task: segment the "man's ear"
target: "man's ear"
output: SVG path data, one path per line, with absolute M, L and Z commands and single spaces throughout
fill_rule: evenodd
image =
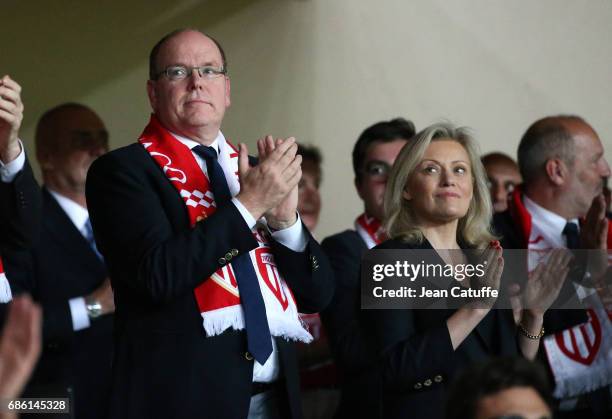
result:
M 150 105 L 154 112 L 157 108 L 157 97 L 155 87 L 155 81 L 151 80 L 148 80 L 146 85 L 147 93 L 149 99 Z
M 554 184 L 559 186 L 564 184 L 567 180 L 569 173 L 569 169 L 565 163 L 565 162 L 560 159 L 548 159 L 545 164 L 545 169 L 548 179 Z

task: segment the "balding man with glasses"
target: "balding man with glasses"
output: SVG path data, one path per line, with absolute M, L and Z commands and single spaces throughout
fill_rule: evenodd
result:
M 88 178 L 87 195 L 97 243 L 109 266 L 116 300 L 116 335 L 111 412 L 112 418 L 301 418 L 294 341 L 311 341 L 311 337 L 299 321 L 298 312 L 320 312 L 332 296 L 331 268 L 317 243 L 304 227 L 296 211 L 301 159 L 294 139 L 263 138 L 257 142 L 259 164 L 249 157 L 245 144 L 235 148 L 219 130 L 230 101 L 230 83 L 224 51 L 214 39 L 196 30 L 177 30 L 162 38 L 151 51 L 147 91 L 153 114 L 138 142 L 108 154 L 93 165 Z

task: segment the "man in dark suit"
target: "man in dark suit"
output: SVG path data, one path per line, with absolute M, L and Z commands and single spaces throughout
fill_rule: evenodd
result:
M 87 181 L 87 195 L 97 242 L 109 266 L 116 300 L 115 347 L 111 417 L 116 418 L 296 418 L 301 417 L 294 340 L 308 341 L 310 337 L 299 322 L 298 313 L 319 311 L 330 301 L 332 292 L 331 270 L 321 249 L 304 228 L 296 212 L 297 188 L 301 172 L 295 139 L 273 140 L 270 136 L 258 142 L 259 165 L 250 167 L 246 146 L 241 144 L 239 150 L 226 140 L 219 129 L 230 100 L 230 86 L 225 55 L 217 42 L 197 30 L 179 30 L 164 36 L 151 51 L 147 91 L 154 114 L 137 143 L 109 153 L 95 162 Z
M 392 166 L 402 147 L 415 133 L 414 123 L 401 118 L 379 122 L 369 127 L 360 135 L 353 149 L 353 167 L 355 175 L 355 186 L 360 197 L 364 202 L 364 212 L 355 220 L 355 230 L 347 230 L 327 238 L 321 243 L 334 269 L 336 283 L 334 297 L 329 307 L 320 314 L 329 337 L 334 357 L 343 377 L 341 401 L 336 417 L 348 417 L 367 416 L 375 411 L 377 384 L 371 373 L 373 357 L 367 353 L 357 319 L 358 301 L 360 282 L 359 272 L 362 254 L 383 241 L 386 237 L 382 226 L 383 214 L 383 200 L 387 177 Z
M 524 183 L 514 191 L 510 198 L 507 211 L 494 215 L 495 231 L 502 236 L 501 245 L 506 249 L 531 249 L 527 269 L 534 270 L 532 256 L 557 248 L 593 250 L 592 255 L 599 254 L 599 265 L 607 264 L 607 250 L 612 242 L 612 229 L 608 232 L 602 188 L 604 178 L 610 176 L 610 168 L 604 157 L 603 147 L 595 130 L 580 117 L 563 115 L 544 118 L 533 123 L 522 137 L 518 150 L 518 163 Z M 588 316 L 584 309 L 562 310 L 547 310 L 544 319 L 543 356 L 556 382 L 557 412 L 560 418 L 609 417 L 609 385 L 612 378 L 612 370 L 605 357 L 612 346 L 612 342 L 607 341 L 610 331 L 604 331 L 601 346 L 584 341 L 588 350 L 578 353 L 576 343 L 568 349 L 564 341 L 573 340 L 581 345 L 582 338 L 595 337 L 598 341 L 602 336 L 602 328 L 611 328 L 604 312 L 591 311 Z M 575 270 L 570 273 L 553 308 L 570 299 L 577 302 L 576 295 L 588 302 L 598 298 L 583 271 Z M 589 362 L 579 358 L 589 351 L 594 351 Z M 507 268 L 524 270 L 525 264 L 520 263 Z M 519 272 L 515 277 L 527 278 L 526 272 Z M 571 328 L 581 323 L 582 333 Z M 595 392 L 588 393 L 587 388 L 600 388 Z M 567 357 L 571 351 L 577 352 Z
M 110 383 L 110 373 L 112 349 L 112 316 L 108 315 L 114 311 L 113 295 L 105 265 L 94 244 L 85 197 L 85 181 L 87 172 L 93 160 L 108 150 L 108 134 L 102 121 L 92 110 L 80 104 L 68 103 L 53 108 L 42 116 L 36 128 L 36 151 L 44 182 L 42 229 L 37 243 L 30 252 L 12 252 L 6 256 L 8 273 L 14 277 L 16 290 L 29 292 L 43 308 L 43 353 L 25 392 L 28 397 L 70 397 L 72 402 L 71 411 L 75 418 L 106 418 Z

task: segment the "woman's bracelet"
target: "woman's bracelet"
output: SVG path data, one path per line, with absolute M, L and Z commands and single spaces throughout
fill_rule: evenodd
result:
M 520 323 L 519 322 L 518 326 L 521 333 L 528 338 L 534 340 L 538 340 L 544 336 L 545 331 L 544 327 L 542 327 L 539 333 L 540 334 L 534 335 L 530 334 L 528 330 Z

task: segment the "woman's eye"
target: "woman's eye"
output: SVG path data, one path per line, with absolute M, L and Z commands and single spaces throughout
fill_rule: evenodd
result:
M 438 168 L 434 166 L 428 166 L 425 168 L 425 172 L 427 173 L 434 174 L 438 172 Z
M 455 172 L 459 174 L 465 174 L 467 172 L 466 168 L 462 167 L 457 167 L 456 169 L 455 167 Z

